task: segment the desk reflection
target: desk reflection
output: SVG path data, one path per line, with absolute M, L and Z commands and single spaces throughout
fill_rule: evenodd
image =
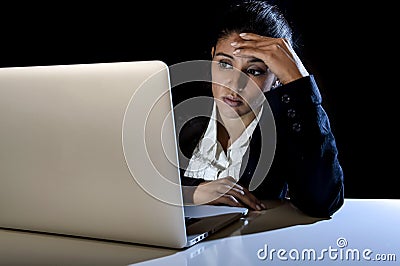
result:
M 262 202 L 267 206 L 267 210 L 259 211 L 250 211 L 247 217 L 243 217 L 241 220 L 230 226 L 223 229 L 214 235 L 210 236 L 209 240 L 232 236 L 252 234 L 254 233 L 263 232 L 298 225 L 312 224 L 320 221 L 330 219 L 328 218 L 319 218 L 311 217 L 306 215 L 296 208 L 287 200 L 271 200 Z

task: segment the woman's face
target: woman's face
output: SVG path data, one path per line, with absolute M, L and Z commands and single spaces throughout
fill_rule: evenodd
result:
M 241 57 L 232 54 L 235 48 L 231 46 L 231 43 L 241 39 L 237 33 L 233 33 L 224 38 L 219 40 L 212 52 L 213 57 L 212 70 L 212 92 L 220 114 L 224 116 L 233 118 L 238 116 L 242 117 L 246 115 L 254 115 L 253 110 L 259 106 L 265 98 L 262 92 L 271 86 L 274 75 L 270 72 L 265 64 L 261 59 L 254 57 Z

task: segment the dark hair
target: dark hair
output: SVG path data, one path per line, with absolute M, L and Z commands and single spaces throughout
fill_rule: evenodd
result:
M 292 35 L 293 35 L 293 31 L 289 23 L 284 16 L 282 11 L 274 4 L 260 0 L 245 0 L 242 2 L 236 3 L 230 6 L 231 7 L 220 16 L 216 26 L 213 38 L 211 41 L 211 46 L 215 46 L 218 40 L 225 37 L 230 34 L 233 33 L 249 32 L 265 36 L 277 38 L 285 38 L 292 46 L 294 45 Z

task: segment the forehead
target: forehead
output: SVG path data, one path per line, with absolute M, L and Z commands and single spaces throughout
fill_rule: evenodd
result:
M 227 35 L 222 38 L 219 39 L 216 45 L 215 49 L 214 54 L 217 55 L 220 53 L 224 55 L 227 55 L 232 58 L 233 61 L 244 64 L 252 63 L 257 62 L 263 62 L 260 58 L 253 56 L 237 56 L 233 54 L 233 51 L 237 48 L 235 48 L 230 44 L 233 42 L 244 40 L 239 36 L 239 33 L 232 33 L 228 35 Z
M 228 47 L 234 49 L 230 44 L 233 42 L 240 41 L 241 39 L 238 33 L 232 33 L 230 34 L 225 36 L 219 39 L 216 44 L 216 49 L 220 48 L 224 48 Z

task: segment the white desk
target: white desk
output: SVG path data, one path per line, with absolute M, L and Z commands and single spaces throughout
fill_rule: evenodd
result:
M 127 265 L 132 264 L 136 266 L 155 265 L 238 265 L 242 266 L 253 265 L 303 265 L 309 263 L 313 265 L 400 265 L 400 200 L 386 200 L 382 199 L 372 200 L 346 199 L 343 207 L 331 219 L 325 220 L 307 217 L 287 203 L 270 202 L 271 209 L 261 212 L 252 212 L 249 217 L 231 225 L 203 242 L 184 250 L 178 250 L 69 237 L 24 232 L 9 230 L 0 230 L 0 265 Z M 376 261 L 379 257 L 387 261 Z

